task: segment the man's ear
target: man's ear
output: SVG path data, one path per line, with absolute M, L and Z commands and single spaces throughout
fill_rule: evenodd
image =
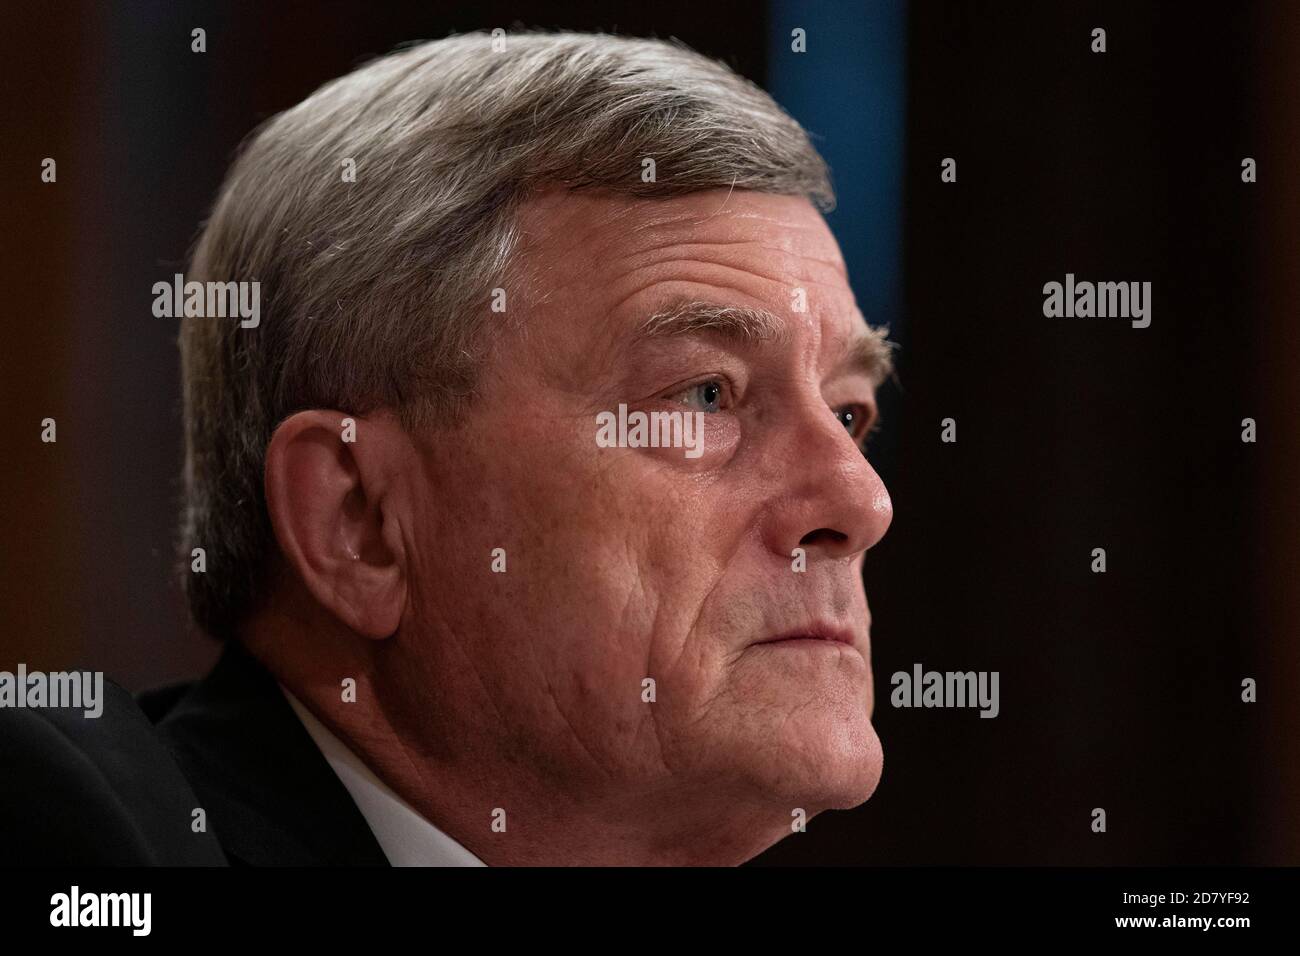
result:
M 286 561 L 320 605 L 358 634 L 375 639 L 387 638 L 397 630 L 406 601 L 407 563 L 402 534 L 401 482 L 393 482 L 409 442 L 400 424 L 387 414 L 363 418 L 336 411 L 312 410 L 295 413 L 277 427 L 268 446 L 263 480 L 271 524 Z

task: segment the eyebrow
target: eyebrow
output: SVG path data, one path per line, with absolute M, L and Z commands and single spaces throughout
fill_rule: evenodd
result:
M 655 312 L 643 322 L 636 332 L 636 340 L 642 340 L 694 335 L 712 335 L 744 345 L 787 342 L 790 336 L 788 325 L 774 314 L 764 309 L 723 305 L 701 301 L 690 301 L 676 304 Z M 865 325 L 848 345 L 838 370 L 865 375 L 877 386 L 893 373 L 892 355 L 893 345 L 887 338 L 888 329 Z
M 888 339 L 888 328 L 871 326 L 864 324 L 862 330 L 849 344 L 846 358 L 842 366 L 845 370 L 865 375 L 877 387 L 894 373 L 892 354 L 896 345 Z
M 676 304 L 656 312 L 644 321 L 637 332 L 637 339 L 645 339 L 710 334 L 745 344 L 757 344 L 767 342 L 782 342 L 788 339 L 789 333 L 784 323 L 772 313 L 762 309 L 721 305 L 700 301 L 691 301 Z

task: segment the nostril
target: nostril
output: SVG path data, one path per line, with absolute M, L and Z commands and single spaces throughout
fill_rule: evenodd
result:
M 818 544 L 839 544 L 848 541 L 847 535 L 829 528 L 819 528 L 803 536 L 799 543 L 802 546 Z

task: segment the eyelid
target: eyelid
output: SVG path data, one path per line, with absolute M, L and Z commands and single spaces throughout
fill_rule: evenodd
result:
M 669 400 L 676 399 L 685 392 L 700 385 L 716 381 L 722 385 L 723 396 L 720 400 L 719 408 L 731 408 L 735 403 L 737 389 L 728 375 L 721 372 L 714 372 L 695 377 L 680 384 L 672 386 L 658 396 L 662 400 Z

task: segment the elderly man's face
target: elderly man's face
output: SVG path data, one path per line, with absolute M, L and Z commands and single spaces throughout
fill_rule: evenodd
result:
M 521 218 L 527 283 L 507 290 L 507 314 L 464 428 L 423 436 L 420 507 L 411 543 L 411 599 L 399 636 L 431 701 L 421 737 L 447 748 L 504 756 L 512 787 L 532 787 L 556 806 L 579 805 L 634 828 L 652 806 L 659 819 L 715 812 L 746 820 L 772 842 L 791 825 L 791 811 L 854 806 L 873 793 L 883 758 L 873 727 L 868 610 L 861 576 L 864 553 L 884 535 L 892 514 L 888 493 L 858 446 L 875 411 L 873 378 L 853 358 L 865 330 L 836 244 L 818 212 L 804 199 L 720 190 L 660 201 L 557 192 L 531 202 Z M 680 448 L 600 447 L 596 415 L 622 405 L 632 410 L 703 412 L 704 453 L 692 459 Z M 648 317 L 686 301 L 767 311 L 779 320 L 778 334 L 746 336 L 731 328 L 645 335 Z M 493 550 L 505 549 L 505 573 L 493 571 Z

